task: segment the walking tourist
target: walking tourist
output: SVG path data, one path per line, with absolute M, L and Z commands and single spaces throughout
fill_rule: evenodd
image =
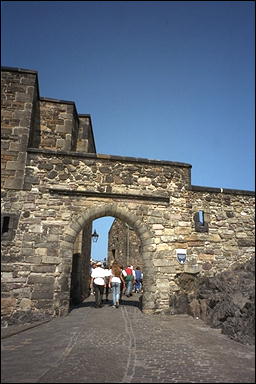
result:
M 111 269 L 110 270 L 108 266 L 106 263 L 104 267 L 106 275 L 105 276 L 105 288 L 106 302 L 110 301 L 108 300 L 109 292 L 111 288 L 109 286 L 110 281 Z
M 95 270 L 96 266 L 96 262 L 92 261 L 91 262 L 89 273 L 89 290 L 92 295 L 96 293 L 93 292 L 92 282 L 92 278 L 91 275 L 94 268 Z
M 103 306 L 103 297 L 105 282 L 106 271 L 101 267 L 102 263 L 101 262 L 97 262 L 96 264 L 96 268 L 93 269 L 91 275 L 92 280 L 91 283 L 91 287 L 93 290 L 95 294 L 95 308 L 99 308 Z
M 126 291 L 125 293 L 127 297 L 133 296 L 132 295 L 132 291 L 135 279 L 134 276 L 133 266 L 130 265 L 125 269 L 124 273 L 125 277 Z
M 113 307 L 119 308 L 120 298 L 120 293 L 121 281 L 125 287 L 125 283 L 122 274 L 122 270 L 118 264 L 114 262 L 112 265 L 110 279 L 109 287 L 113 288 L 112 289 L 112 293 Z
M 139 293 L 140 292 L 142 291 L 142 286 L 143 274 L 139 266 L 137 266 L 135 270 L 135 292 Z
M 122 277 L 124 279 L 121 279 L 120 294 L 120 300 L 119 300 L 121 304 L 122 299 L 122 296 L 125 290 L 125 278 L 124 271 L 125 273 L 123 266 L 120 266 L 122 273 L 121 271 Z

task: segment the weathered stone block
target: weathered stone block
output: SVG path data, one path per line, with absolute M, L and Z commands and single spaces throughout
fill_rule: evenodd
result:
M 2 316 L 9 315 L 11 314 L 16 306 L 16 298 L 12 297 L 7 297 L 9 298 L 1 298 L 1 312 Z
M 46 248 L 37 248 L 34 250 L 36 255 L 42 257 L 42 256 L 46 256 L 47 254 L 48 249 Z
M 238 246 L 241 247 L 251 247 L 255 245 L 255 238 L 251 238 L 250 240 L 250 238 L 244 239 L 240 238 L 239 240 L 238 238 Z
M 60 261 L 59 257 L 47 256 L 43 256 L 42 259 L 42 263 L 49 264 L 58 264 Z
M 31 248 L 24 248 L 21 250 L 21 254 L 24 256 L 26 256 L 33 257 L 35 253 L 35 249 Z
M 6 264 L 2 263 L 1 266 L 1 271 L 4 272 L 10 272 L 14 271 L 15 266 L 11 264 Z
M 170 260 L 168 259 L 156 259 L 152 261 L 154 262 L 153 263 L 155 267 L 162 267 L 169 266 L 170 264 Z
M 16 92 L 15 99 L 15 101 L 20 102 L 18 101 L 25 102 L 30 102 L 31 100 L 31 96 L 20 92 Z
M 31 290 L 30 287 L 24 287 L 20 288 L 14 289 L 13 294 L 15 298 L 19 298 L 30 297 Z
M 189 235 L 191 232 L 191 228 L 187 227 L 183 227 L 179 228 L 176 228 L 174 231 L 176 235 Z
M 169 245 L 166 243 L 161 243 L 157 245 L 157 249 L 158 253 L 160 251 L 168 251 L 169 249 Z
M 33 304 L 31 300 L 27 298 L 22 298 L 21 302 L 20 303 L 20 309 L 23 311 L 30 310 L 32 308 Z
M 198 264 L 194 265 L 184 264 L 184 272 L 189 273 L 195 274 L 200 272 L 202 269 L 201 265 Z
M 52 297 L 48 298 L 36 298 L 39 300 L 33 304 L 36 308 L 40 309 L 47 310 L 47 313 L 52 314 L 53 312 L 53 302 Z
M 33 291 L 31 295 L 31 299 L 33 300 L 44 299 L 53 299 L 53 291 L 51 290 L 47 290 L 49 291 L 45 290 L 45 291 L 41 290 L 39 291 Z M 40 308 L 40 305 L 39 306 Z
M 2 272 L 1 275 L 1 281 L 5 282 L 10 281 L 14 280 L 13 279 L 13 272 Z
M 10 177 L 4 181 L 4 188 L 9 189 L 13 189 L 17 190 L 22 189 L 22 187 L 24 179 L 22 178 L 12 178 Z
M 59 252 L 59 248 L 48 248 L 47 251 L 47 256 L 52 257 L 57 257 L 58 259 Z
M 28 278 L 28 284 L 35 284 L 52 285 L 54 282 L 54 277 L 52 276 L 46 276 L 43 274 L 31 274 Z
M 39 225 L 35 224 L 36 225 L 31 225 L 28 230 L 29 232 L 36 233 L 42 233 L 43 231 L 42 225 L 40 223 Z
M 24 260 L 24 262 L 32 265 L 33 264 L 38 264 L 40 263 L 42 259 L 41 256 L 31 256 L 33 257 L 26 256 Z
M 199 253 L 198 255 L 198 259 L 202 261 L 211 261 L 215 260 L 215 256 L 214 254 L 204 253 Z
M 39 273 L 54 273 L 56 268 L 55 265 L 32 265 L 31 268 L 32 272 Z

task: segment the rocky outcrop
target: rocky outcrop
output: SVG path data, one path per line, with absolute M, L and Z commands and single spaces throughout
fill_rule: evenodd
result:
M 253 258 L 244 264 L 234 264 L 230 270 L 227 270 L 212 277 L 201 277 L 198 275 L 183 273 L 176 277 L 176 282 L 179 287 L 179 291 L 172 295 L 170 301 L 171 310 L 173 314 L 187 313 L 192 316 L 200 318 L 213 328 L 221 328 L 222 332 L 231 338 L 244 344 L 255 344 L 255 258 Z

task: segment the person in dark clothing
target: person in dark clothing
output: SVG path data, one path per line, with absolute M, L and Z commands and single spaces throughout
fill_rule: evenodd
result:
M 109 286 L 110 274 L 111 276 L 111 271 L 107 265 L 105 265 L 106 276 L 105 277 L 105 288 L 106 302 L 110 301 L 108 300 L 109 292 L 111 288 Z

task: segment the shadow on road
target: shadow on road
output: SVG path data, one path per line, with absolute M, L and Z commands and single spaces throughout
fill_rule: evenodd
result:
M 140 310 L 142 310 L 142 295 L 134 295 L 131 297 L 122 296 L 122 298 L 120 302 L 120 306 L 131 306 L 136 307 Z M 85 307 L 90 307 L 94 308 L 95 306 L 95 302 L 94 295 L 89 295 L 83 302 L 79 304 L 73 305 L 70 306 L 69 312 L 73 311 L 73 310 Z M 112 301 L 110 298 L 109 300 L 103 299 L 103 307 L 106 306 L 112 306 Z

